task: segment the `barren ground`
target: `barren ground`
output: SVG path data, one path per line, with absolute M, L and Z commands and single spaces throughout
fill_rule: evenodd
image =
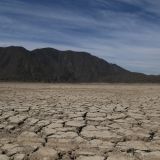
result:
M 0 83 L 0 160 L 72 160 L 160 160 L 160 86 L 148 84 L 142 85 L 132 85 L 88 84 L 43 84 L 21 83 Z

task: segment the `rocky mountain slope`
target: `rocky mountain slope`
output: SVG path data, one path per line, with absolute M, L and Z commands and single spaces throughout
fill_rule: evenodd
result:
M 106 61 L 90 54 L 85 52 L 64 51 L 60 51 L 52 48 L 48 48 L 36 49 L 32 51 L 26 50 L 25 48 L 21 47 L 9 46 L 11 47 L 0 47 L 0 81 L 24 81 L 29 82 L 27 81 L 48 82 L 160 82 L 160 76 L 149 76 L 142 74 L 138 73 L 134 73 L 126 70 L 117 65 L 109 63 Z

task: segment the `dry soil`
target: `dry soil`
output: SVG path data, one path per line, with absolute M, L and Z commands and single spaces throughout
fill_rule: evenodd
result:
M 87 160 L 160 160 L 160 86 L 158 85 L 147 84 L 143 85 L 139 84 L 128 85 L 124 84 L 115 85 L 107 84 L 49 84 L 17 83 L 0 83 L 0 160 Z

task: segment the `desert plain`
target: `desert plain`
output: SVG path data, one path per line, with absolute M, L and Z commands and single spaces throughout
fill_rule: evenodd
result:
M 160 160 L 160 85 L 156 84 L 66 84 L 20 83 L 0 83 L 0 160 Z

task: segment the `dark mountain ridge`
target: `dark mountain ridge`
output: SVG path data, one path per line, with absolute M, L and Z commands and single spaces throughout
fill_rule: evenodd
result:
M 14 81 L 37 82 L 123 82 L 131 83 L 138 82 L 145 82 L 160 83 L 160 76 L 145 75 L 145 74 L 131 72 L 122 68 L 118 65 L 109 63 L 106 61 L 90 54 L 85 52 L 64 51 L 60 51 L 52 48 L 47 48 L 37 49 L 30 51 L 22 47 L 11 46 L 9 47 L 0 47 L 0 81 Z

